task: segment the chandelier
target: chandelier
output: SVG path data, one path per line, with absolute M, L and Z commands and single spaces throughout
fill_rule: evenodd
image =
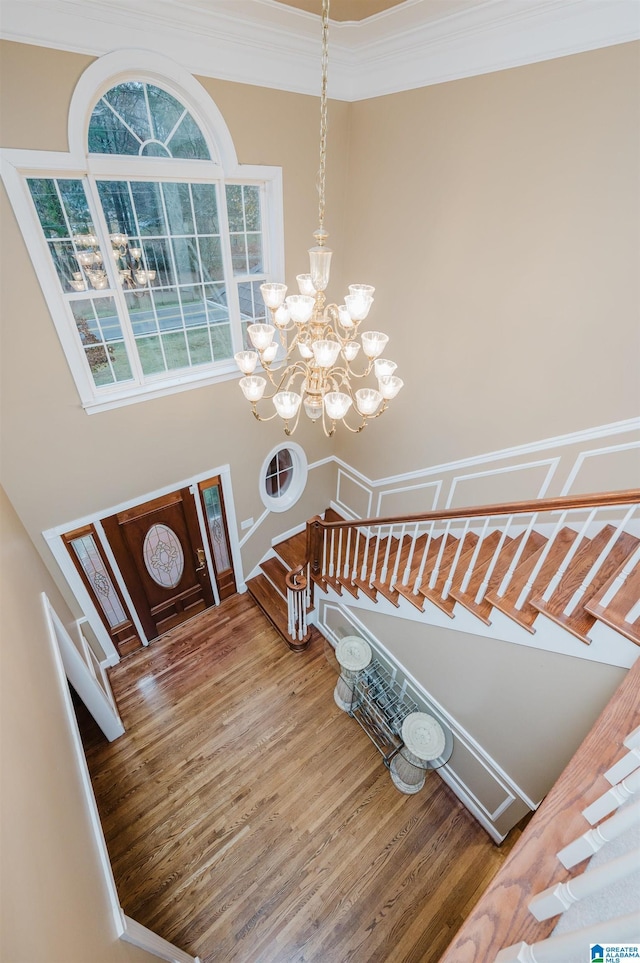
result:
M 253 323 L 246 329 L 254 349 L 238 352 L 234 358 L 244 376 L 239 383 L 244 396 L 251 403 L 253 415 L 260 421 L 269 421 L 278 416 L 284 420 L 284 432 L 291 436 L 297 427 L 302 409 L 312 422 L 320 421 L 327 438 L 334 434 L 338 421 L 354 433 L 362 431 L 370 418 L 379 417 L 403 386 L 403 381 L 394 374 L 397 366 L 394 362 L 381 357 L 390 338 L 376 329 L 359 333 L 359 326 L 367 317 L 373 301 L 374 287 L 363 284 L 351 284 L 343 305 L 327 304 L 325 293 L 329 280 L 332 251 L 326 247 L 327 234 L 324 227 L 327 130 L 327 83 L 329 0 L 322 0 L 322 79 L 320 109 L 320 160 L 318 176 L 319 226 L 313 235 L 316 243 L 309 251 L 310 273 L 296 276 L 300 293 L 286 296 L 287 285 L 279 283 L 264 283 L 260 287 L 273 323 Z M 267 417 L 257 411 L 259 401 L 273 401 L 275 412 Z M 359 372 L 351 365 L 361 351 L 365 360 Z M 267 378 L 274 391 L 266 398 Z M 266 377 L 254 373 L 259 362 Z M 370 375 L 375 387 L 363 384 Z M 348 423 L 354 412 L 355 424 Z
M 98 238 L 93 234 L 75 235 L 74 240 L 77 251 L 75 258 L 81 270 L 72 272 L 70 283 L 74 291 L 83 291 L 90 287 L 97 290 L 102 290 L 111 286 L 104 266 Z M 145 287 L 156 278 L 156 270 L 145 270 L 142 263 L 142 252 L 140 248 L 130 246 L 127 234 L 115 233 L 110 235 L 113 257 L 120 282 L 123 287 L 136 291 L 137 286 Z

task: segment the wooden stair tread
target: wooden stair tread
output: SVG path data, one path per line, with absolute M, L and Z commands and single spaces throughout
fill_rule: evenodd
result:
M 475 597 L 481 586 L 493 558 L 501 537 L 501 532 L 497 530 L 491 533 L 483 539 L 469 584 L 464 592 L 461 587 L 452 587 L 450 595 L 477 617 L 486 624 L 490 624 L 489 614 L 492 607 L 485 597 L 480 603 L 476 603 Z M 506 571 L 514 552 L 508 554 L 508 550 L 514 540 L 508 537 L 504 542 L 499 558 L 493 571 L 490 584 L 498 584 Z M 502 574 L 497 573 L 500 566 L 502 570 Z
M 625 621 L 627 615 L 640 598 L 640 563 L 638 563 L 630 573 L 607 607 L 602 605 L 602 600 L 616 577 L 617 573 L 611 577 L 589 601 L 585 607 L 592 615 L 636 644 L 640 645 L 640 617 L 631 623 Z
M 288 570 L 292 570 L 306 563 L 307 539 L 306 534 L 306 530 L 304 530 L 279 542 L 273 546 L 274 550 L 285 566 Z
M 521 609 L 516 609 L 515 605 L 522 590 L 526 585 L 531 574 L 535 567 L 546 544 L 545 538 L 544 545 L 525 559 L 521 558 L 504 595 L 499 597 L 496 590 L 489 592 L 485 596 L 491 604 L 530 632 L 534 632 L 533 623 L 539 612 L 526 599 Z M 545 589 L 577 536 L 575 531 L 565 527 L 559 533 L 532 587 L 529 598 Z M 537 534 L 532 531 L 530 538 Z
M 622 533 L 616 542 L 581 600 L 571 615 L 565 615 L 563 611 L 587 575 L 590 569 L 615 532 L 614 526 L 606 525 L 593 539 L 584 539 L 550 599 L 546 602 L 539 594 L 530 599 L 532 606 L 563 627 L 585 643 L 589 644 L 588 633 L 596 622 L 596 616 L 586 608 L 586 604 L 605 583 L 609 583 L 625 563 L 638 543 L 638 539 L 628 533 Z
M 452 618 L 456 599 L 450 591 L 446 599 L 442 598 L 442 594 L 456 556 L 459 544 L 459 539 L 451 535 L 446 535 L 447 540 L 443 553 L 437 578 L 433 589 L 428 586 L 439 555 L 442 536 L 432 541 L 432 548 L 435 541 L 440 543 L 425 567 L 423 579 L 419 592 Z M 478 536 L 472 532 L 468 532 L 465 537 L 462 551 L 454 575 L 455 580 L 451 587 L 452 589 L 462 581 L 467 564 L 478 540 Z
M 288 636 L 288 611 L 287 604 L 264 574 L 258 574 L 246 582 L 247 589 L 258 605 L 277 630 L 286 637 Z
M 267 578 L 276 589 L 285 601 L 286 599 L 286 580 L 287 570 L 278 557 L 274 556 L 261 563 L 260 566 Z

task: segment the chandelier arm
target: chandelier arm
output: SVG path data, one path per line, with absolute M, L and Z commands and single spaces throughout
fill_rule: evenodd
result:
M 298 408 L 293 426 L 290 428 L 288 419 L 285 420 L 285 426 L 284 430 L 286 435 L 289 437 L 294 433 L 298 425 L 300 414 L 302 407 L 302 403 Z
M 268 422 L 274 419 L 278 415 L 277 411 L 270 416 L 263 416 L 258 413 L 257 408 L 257 402 L 252 402 L 252 412 L 257 421 L 264 423 Z

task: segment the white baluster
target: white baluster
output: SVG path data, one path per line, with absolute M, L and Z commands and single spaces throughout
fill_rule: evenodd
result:
M 343 533 L 343 529 L 340 527 L 338 537 L 338 544 L 337 557 L 335 567 L 335 574 L 337 578 L 341 574 L 342 564 L 342 555 Z
M 591 525 L 598 510 L 596 507 L 589 514 L 583 525 L 565 556 L 561 564 L 543 594 L 541 599 L 545 602 L 548 602 L 552 596 L 586 536 L 587 531 Z
M 628 776 L 636 769 L 640 766 L 640 748 L 633 748 L 626 753 L 608 770 L 604 773 L 604 777 L 610 784 L 615 785 Z
M 387 542 L 380 578 L 380 583 L 385 584 L 388 567 L 388 562 L 391 548 L 393 533 L 393 526 L 390 526 L 387 537 Z
M 376 579 L 377 564 L 379 552 L 381 537 L 382 526 L 378 526 L 378 530 L 377 530 L 373 561 L 371 575 L 369 583 L 370 587 Z
M 398 571 L 403 547 L 406 527 L 403 523 L 401 530 L 393 572 L 388 587 L 393 588 L 397 579 Z
M 507 519 L 497 546 L 483 580 L 474 599 L 475 603 L 479 605 L 483 600 L 495 568 L 507 537 L 509 528 L 513 520 L 513 515 Z
M 533 570 L 525 586 L 521 591 L 515 604 L 515 609 L 520 610 L 524 604 L 532 588 L 539 573 L 542 568 L 559 532 L 563 526 L 568 512 L 564 511 L 558 521 L 551 537 L 542 550 L 540 557 Z
M 601 608 L 605 608 L 610 604 L 617 593 L 622 587 L 628 577 L 636 566 L 640 561 L 640 545 L 638 545 L 633 553 L 622 569 L 618 574 L 603 597 L 600 603 Z M 632 620 L 627 617 L 628 622 Z
M 529 902 L 528 907 L 533 916 L 539 921 L 546 920 L 563 912 L 580 900 L 597 894 L 635 872 L 640 864 L 640 853 L 636 849 L 575 877 L 564 883 L 557 884 L 538 894 Z
M 622 808 L 594 829 L 590 829 L 571 843 L 566 846 L 557 854 L 560 861 L 565 868 L 569 869 L 599 851 L 604 844 L 615 839 L 625 832 L 629 830 L 640 821 L 640 800 L 630 805 Z
M 355 530 L 356 534 L 354 550 L 353 559 L 353 564 L 350 581 L 353 583 L 357 577 L 357 564 L 359 547 L 359 543 L 361 536 L 361 532 L 359 528 Z
M 347 531 L 347 541 L 345 555 L 344 567 L 343 576 L 345 580 L 348 580 L 349 574 L 349 565 L 350 551 L 352 534 L 352 530 L 350 527 Z
M 417 595 L 422 582 L 427 559 L 429 553 L 435 522 L 431 522 L 429 529 L 425 546 L 423 551 L 418 573 L 413 586 L 413 594 Z
M 629 624 L 633 624 L 636 620 L 640 618 L 640 601 L 639 599 L 625 617 L 625 622 Z
M 466 572 L 461 585 L 461 592 L 466 592 L 472 576 L 483 542 L 485 538 L 490 519 L 490 517 L 487 517 L 473 552 Z
M 640 768 L 632 773 L 618 784 L 606 792 L 581 812 L 592 826 L 612 812 L 633 795 L 640 792 Z
M 459 540 L 458 544 L 452 564 L 450 568 L 449 574 L 445 582 L 441 595 L 442 599 L 447 599 L 450 590 L 452 586 L 455 573 L 459 559 L 461 555 L 465 539 L 469 529 L 471 519 L 467 519 L 463 531 L 462 535 Z
M 634 730 L 625 738 L 623 743 L 626 747 L 630 749 L 640 747 L 640 726 L 639 726 Z
M 361 580 L 364 582 L 366 578 L 369 552 L 370 545 L 371 539 L 371 532 L 369 528 L 367 528 L 365 539 L 365 550 L 363 556 L 362 568 L 361 573 Z
M 415 526 L 413 534 L 411 537 L 411 545 L 404 572 L 402 581 L 403 585 L 408 585 L 411 570 L 420 524 L 418 521 Z
M 450 519 L 446 524 L 436 562 L 429 581 L 429 589 L 433 589 L 436 584 L 443 555 L 448 538 L 451 523 Z
M 516 551 L 507 571 L 504 576 L 496 594 L 500 597 L 504 596 L 508 588 L 514 573 L 524 552 L 526 545 L 538 516 L 538 513 L 534 513 Z
M 636 506 L 632 506 L 626 514 L 605 546 L 585 577 L 580 587 L 576 590 L 563 611 L 564 616 L 569 616 L 574 612 L 589 586 L 606 560 L 636 509 Z
M 334 560 L 335 538 L 335 529 L 331 529 L 330 549 L 329 556 L 329 575 L 332 579 L 334 575 Z
M 534 944 L 519 943 L 501 950 L 495 958 L 494 963 L 568 963 L 578 958 L 582 959 L 590 944 L 601 943 L 620 943 L 637 941 L 638 914 L 634 912 L 625 916 L 590 925 L 579 930 L 543 940 Z

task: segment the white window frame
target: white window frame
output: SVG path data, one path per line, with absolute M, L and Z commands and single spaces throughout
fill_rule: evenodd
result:
M 278 513 L 288 511 L 299 499 L 305 490 L 308 474 L 308 463 L 304 449 L 299 445 L 290 441 L 286 441 L 274 446 L 266 457 L 261 467 L 259 479 L 259 491 L 262 502 L 269 511 Z M 292 461 L 292 476 L 286 491 L 278 496 L 271 496 L 266 489 L 266 481 L 268 469 L 276 454 L 285 449 L 290 452 Z
M 284 249 L 282 168 L 239 164 L 231 136 L 222 115 L 203 87 L 184 68 L 148 50 L 124 50 L 107 54 L 90 65 L 78 81 L 71 100 L 68 119 L 69 153 L 0 148 L 0 171 L 79 394 L 81 405 L 88 414 L 239 377 L 234 358 L 198 367 L 143 377 L 136 354 L 128 350 L 134 381 L 96 387 L 69 308 L 63 294 L 27 184 L 27 178 L 74 178 L 86 181 L 90 211 L 97 231 L 108 241 L 108 230 L 100 207 L 94 200 L 96 178 L 175 180 L 217 182 L 220 221 L 227 225 L 226 186 L 237 182 L 260 187 L 264 268 L 267 279 L 284 277 Z M 201 130 L 211 153 L 212 161 L 172 159 L 168 164 L 165 158 L 88 154 L 87 141 L 89 122 L 94 105 L 108 90 L 127 79 L 156 84 L 177 98 L 189 111 Z M 221 228 L 221 236 L 234 352 L 242 349 L 240 319 L 237 291 L 238 279 L 232 274 L 228 232 Z M 122 325 L 122 295 L 115 289 L 115 299 Z M 127 324 L 123 324 L 124 341 L 131 347 Z

